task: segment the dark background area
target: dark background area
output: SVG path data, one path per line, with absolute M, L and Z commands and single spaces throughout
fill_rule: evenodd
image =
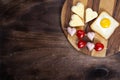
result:
M 120 76 L 120 54 L 116 54 L 112 56 L 104 58 L 94 58 L 83 54 L 75 50 L 70 44 L 67 40 L 61 28 L 60 18 L 61 14 L 61 10 L 64 2 L 66 0 L 0 0 L 0 80 L 119 80 Z

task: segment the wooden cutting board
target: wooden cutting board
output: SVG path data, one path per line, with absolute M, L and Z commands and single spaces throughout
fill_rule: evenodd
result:
M 63 6 L 63 7 L 61 15 L 61 19 L 62 29 L 65 34 L 66 37 L 71 44 L 75 49 L 81 53 L 81 52 L 85 54 L 97 57 L 104 57 L 112 55 L 118 53 L 120 50 L 120 27 L 118 27 L 110 38 L 109 40 L 105 40 L 98 35 L 98 36 L 97 38 L 95 37 L 96 39 L 99 38 L 100 41 L 102 41 L 105 47 L 105 49 L 100 52 L 99 51 L 97 55 L 95 50 L 94 50 L 91 52 L 86 49 L 88 48 L 79 49 L 76 44 L 76 36 L 72 37 L 68 35 L 66 28 L 69 26 L 69 22 L 71 18 L 72 13 L 73 14 L 71 10 L 71 8 L 72 6 L 77 4 L 78 2 L 82 2 L 85 6 L 85 8 L 92 8 L 93 10 L 98 12 L 99 15 L 102 11 L 106 11 L 107 12 L 112 16 L 119 22 L 120 22 L 120 7 L 118 6 L 120 2 L 120 0 L 66 0 Z M 87 30 L 88 33 L 90 30 L 90 29 L 88 26 L 86 30 Z M 90 26 L 91 22 L 86 25 L 89 26 Z M 103 54 L 102 55 L 102 56 L 99 55 Z

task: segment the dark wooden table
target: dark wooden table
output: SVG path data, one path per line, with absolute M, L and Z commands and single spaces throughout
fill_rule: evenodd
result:
M 0 80 L 120 80 L 120 54 L 116 54 L 116 55 L 105 58 L 95 58 L 82 54 L 74 49 L 67 40 L 61 28 L 61 26 L 60 19 L 62 6 L 65 0 L 0 0 Z

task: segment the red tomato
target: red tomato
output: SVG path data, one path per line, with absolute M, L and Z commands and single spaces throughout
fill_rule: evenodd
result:
M 96 43 L 95 45 L 95 49 L 96 51 L 100 51 L 103 50 L 104 46 L 102 43 Z
M 85 36 L 85 32 L 82 30 L 78 30 L 76 36 L 77 34 L 77 37 L 81 39 L 82 38 Z
M 84 40 L 80 40 L 78 43 L 78 48 L 82 48 L 86 46 L 86 42 Z

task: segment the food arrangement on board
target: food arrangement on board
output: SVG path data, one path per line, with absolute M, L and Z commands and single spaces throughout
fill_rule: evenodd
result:
M 85 49 L 89 52 L 90 52 L 91 57 L 92 56 L 99 57 L 105 57 L 106 55 L 107 45 L 107 41 L 111 36 L 119 25 L 119 22 L 113 18 L 110 14 L 105 11 L 100 12 L 102 13 L 96 13 L 98 12 L 94 11 L 90 8 L 85 8 L 85 6 L 82 2 L 78 2 L 77 4 L 72 6 L 71 8 L 71 12 L 72 14 L 70 18 L 70 20 L 68 24 L 69 24 L 66 30 L 67 31 L 68 39 L 77 50 L 80 51 L 83 49 Z M 87 27 L 88 27 L 92 30 L 89 31 L 86 31 Z M 91 23 L 90 25 L 87 24 Z M 85 25 L 89 25 L 87 26 Z

